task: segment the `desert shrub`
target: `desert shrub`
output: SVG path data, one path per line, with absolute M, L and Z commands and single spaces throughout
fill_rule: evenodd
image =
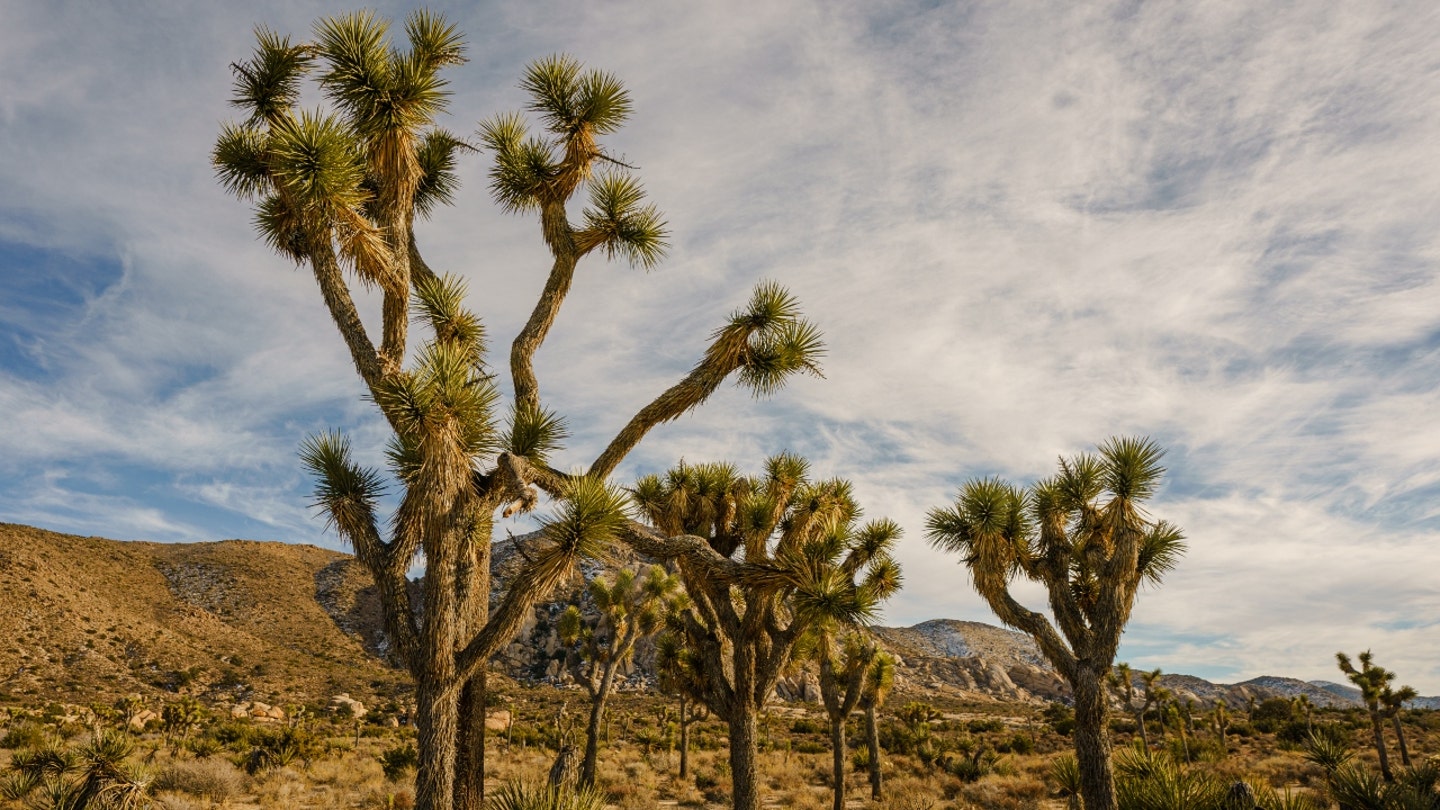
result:
M 1280 724 L 1274 731 L 1278 742 L 1289 748 L 1293 748 L 1303 744 L 1309 735 L 1311 727 L 1303 720 L 1291 720 Z
M 388 749 L 381 753 L 378 757 L 386 778 L 392 781 L 398 781 L 409 771 L 418 768 L 418 751 L 412 742 L 406 742 L 400 745 Z
M 203 759 L 210 757 L 219 752 L 222 748 L 221 742 L 211 737 L 196 737 L 185 742 L 184 748 L 192 753 L 196 758 Z
M 1027 755 L 1033 753 L 1035 749 L 1035 743 L 1032 737 L 1022 732 L 1017 732 L 1012 737 L 996 744 L 996 750 L 1000 753 L 1010 753 Z
M 0 748 L 11 749 L 40 748 L 46 743 L 45 734 L 39 726 L 28 722 L 15 725 L 8 729 L 2 738 L 0 736 Z
M 791 726 L 791 732 L 795 734 L 828 734 L 828 728 L 825 724 L 818 720 L 807 718 L 801 718 L 794 721 Z
M 1004 731 L 1006 727 L 1002 720 L 993 719 L 977 719 L 969 721 L 967 725 L 968 731 L 973 734 L 992 733 L 996 733 Z
M 207 759 L 203 760 L 174 762 L 160 770 L 152 784 L 153 791 L 182 793 L 201 798 L 220 804 L 243 793 L 245 782 L 245 776 L 229 762 L 221 759 Z
M 244 752 L 253 746 L 259 732 L 259 727 L 247 722 L 230 720 L 211 727 L 203 733 L 202 738 L 212 738 L 222 746 L 236 752 Z
M 809 754 L 823 754 L 830 752 L 830 747 L 828 743 L 812 740 L 801 740 L 794 743 L 793 749 L 796 753 Z
M 999 760 L 999 755 L 988 747 L 979 746 L 972 753 L 947 758 L 945 762 L 945 770 L 963 782 L 974 782 L 995 771 L 996 766 Z
M 487 805 L 494 810 L 602 810 L 605 805 L 605 796 L 598 791 L 587 789 L 559 789 L 543 783 L 509 782 L 502 785 L 493 794 Z
M 242 759 L 244 769 L 252 775 L 286 766 L 298 760 L 307 765 L 321 754 L 320 743 L 311 731 L 299 728 L 288 727 L 280 729 L 263 729 L 255 737 L 251 748 Z
M 1058 734 L 1068 737 L 1073 731 L 1075 723 L 1075 717 L 1073 708 L 1057 702 L 1048 703 L 1043 711 L 1042 715 L 1048 725 Z

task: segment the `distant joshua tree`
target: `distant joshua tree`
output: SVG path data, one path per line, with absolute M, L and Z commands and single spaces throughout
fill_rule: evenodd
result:
M 872 800 L 877 802 L 882 800 L 882 774 L 877 713 L 894 686 L 896 661 L 893 655 L 879 650 L 867 669 L 863 690 L 860 699 L 860 706 L 866 717 L 866 742 L 868 753 L 868 768 Z
M 1107 678 L 1107 683 L 1121 701 L 1123 707 L 1134 716 L 1137 727 L 1142 743 L 1148 747 L 1149 743 L 1144 719 L 1147 712 L 1155 705 L 1160 696 L 1158 692 L 1158 680 L 1162 673 L 1159 668 L 1149 672 L 1139 673 L 1145 688 L 1141 696 L 1143 699 L 1139 706 L 1135 705 L 1136 691 L 1134 685 L 1135 674 L 1127 662 L 1120 662 L 1114 665 L 1113 670 Z
M 656 559 L 675 560 L 693 606 L 680 616 L 683 641 L 697 663 L 699 696 L 728 726 L 733 805 L 736 810 L 759 810 L 757 771 L 758 719 L 798 641 L 814 627 L 829 623 L 837 627 L 864 623 L 874 616 L 877 604 L 900 587 L 899 568 L 887 553 L 899 529 L 888 519 L 857 526 L 860 510 L 845 480 L 811 481 L 805 460 L 783 453 L 768 460 L 765 475 L 749 479 L 727 464 L 679 465 L 664 476 L 645 476 L 634 486 L 634 499 L 655 528 L 632 522 L 625 540 L 639 552 Z
M 1053 666 L 1071 684 L 1075 701 L 1075 744 L 1086 810 L 1118 810 L 1107 725 L 1108 707 L 1104 686 L 1139 589 L 1143 583 L 1158 584 L 1185 550 L 1181 530 L 1163 521 L 1150 521 L 1142 506 L 1156 491 L 1164 472 L 1159 462 L 1164 452 L 1148 438 L 1113 438 L 1100 445 L 1097 452 L 1060 460 L 1059 473 L 1023 489 L 995 478 L 972 480 L 963 486 L 954 505 L 929 512 L 926 535 L 934 546 L 961 554 L 976 589 L 1004 623 L 1030 635 Z M 1046 587 L 1055 624 L 1042 614 L 1025 608 L 1011 595 L 1010 582 L 1019 575 Z
M 813 658 L 818 663 L 820 688 L 823 706 L 829 719 L 832 751 L 833 810 L 843 810 L 845 802 L 846 721 L 870 690 L 879 690 L 880 684 L 871 681 L 885 676 L 885 671 L 875 671 L 876 662 L 882 653 L 875 641 L 859 631 L 848 632 L 838 639 L 826 629 L 816 634 Z M 893 662 L 889 674 L 893 682 Z M 872 756 L 879 752 L 871 751 Z
M 1337 665 L 1353 684 L 1360 689 L 1362 698 L 1370 717 L 1374 742 L 1379 760 L 1383 779 L 1387 782 L 1394 782 L 1383 735 L 1383 725 L 1384 713 L 1383 698 L 1396 674 L 1373 664 L 1373 654 L 1367 650 L 1356 656 L 1361 666 L 1357 669 L 1345 652 L 1336 652 Z
M 599 734 L 607 703 L 620 667 L 632 658 L 637 642 L 656 633 L 663 627 L 667 604 L 679 591 L 679 580 L 657 565 L 651 565 L 640 579 L 631 569 L 621 569 L 608 580 L 596 577 L 588 586 L 592 605 L 598 615 L 588 619 L 580 606 L 570 605 L 559 619 L 559 640 L 572 647 L 569 667 L 590 696 L 592 705 L 586 732 L 586 745 L 579 773 L 579 785 L 588 788 L 594 786 L 598 752 Z

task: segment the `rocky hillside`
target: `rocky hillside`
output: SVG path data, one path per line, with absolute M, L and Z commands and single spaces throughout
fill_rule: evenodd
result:
M 378 602 L 367 574 L 350 556 L 312 546 L 235 540 L 193 544 L 126 542 L 66 535 L 18 525 L 0 525 L 0 701 L 52 700 L 83 703 L 137 693 L 185 692 L 219 700 L 316 701 L 341 692 L 374 699 L 405 692 L 409 678 L 383 661 L 388 648 Z M 1006 702 L 1066 701 L 1069 691 L 1027 636 L 983 623 L 938 619 L 906 628 L 874 628 L 880 643 L 898 657 L 897 691 L 908 699 L 949 698 Z M 523 682 L 564 684 L 563 654 L 554 628 L 560 612 L 583 592 L 579 577 L 560 596 L 535 608 L 520 637 L 497 656 L 493 667 Z M 1306 694 L 1316 705 L 1359 705 L 1356 690 L 1337 684 L 1267 676 L 1238 684 L 1214 684 L 1193 676 L 1165 675 L 1163 684 L 1181 697 L 1208 705 L 1222 699 L 1238 708 L 1253 698 Z M 524 537 L 498 542 L 494 556 L 495 596 L 519 563 Z M 781 697 L 807 700 L 819 695 L 813 677 L 800 674 L 781 684 Z M 631 689 L 651 684 L 649 651 L 642 646 L 624 678 Z M 618 563 L 639 569 L 646 563 L 629 555 Z M 1421 698 L 1416 705 L 1440 708 L 1440 698 Z M 592 565 L 581 572 L 588 579 L 603 572 Z
M 137 693 L 181 692 L 288 702 L 322 699 L 338 692 L 361 694 L 388 693 L 403 687 L 406 679 L 366 649 L 367 639 L 377 649 L 374 596 L 367 598 L 365 578 L 348 556 L 312 546 L 238 540 L 195 544 L 163 544 L 71 536 L 18 525 L 0 525 L 0 700 L 54 699 L 83 703 Z

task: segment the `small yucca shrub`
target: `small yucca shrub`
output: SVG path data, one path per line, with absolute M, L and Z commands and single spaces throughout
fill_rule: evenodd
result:
M 487 802 L 489 810 L 603 810 L 606 804 L 605 794 L 593 789 L 579 788 L 560 788 L 545 783 L 507 782 L 494 792 Z

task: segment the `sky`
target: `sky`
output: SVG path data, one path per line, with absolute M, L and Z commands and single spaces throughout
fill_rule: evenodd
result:
M 518 81 L 529 61 L 562 52 L 624 80 L 635 114 L 606 147 L 631 163 L 671 228 L 669 256 L 651 272 L 590 257 L 536 365 L 547 403 L 567 416 L 573 437 L 559 464 L 586 464 L 630 415 L 694 364 L 711 333 L 761 279 L 782 282 L 826 335 L 825 379 L 800 379 L 766 400 L 727 387 L 696 413 L 654 431 L 615 475 L 621 483 L 685 460 L 731 460 L 750 471 L 781 449 L 807 455 L 817 475 L 851 478 L 867 516 L 899 521 L 906 588 L 886 606 L 884 623 L 902 626 L 938 617 L 995 622 L 956 559 L 926 545 L 924 518 L 970 478 L 997 474 L 1025 484 L 1112 435 L 1148 435 L 1167 448 L 1167 481 L 1148 511 L 1185 529 L 1190 551 L 1162 586 L 1142 593 L 1119 656 L 1135 665 L 1233 683 L 1264 674 L 1341 681 L 1333 653 L 1365 650 L 1424 694 L 1440 695 L 1440 68 L 1440 6 L 1425 2 L 878 2 L 871 0 L 698 3 L 542 1 L 432 4 L 466 34 L 469 62 L 451 69 L 450 129 L 472 137 L 479 121 L 525 105 Z M 230 109 L 230 63 L 249 56 L 256 24 L 305 39 L 316 19 L 351 9 L 323 2 L 0 2 L 0 520 L 117 539 L 196 541 L 244 537 L 343 547 L 316 514 L 295 451 L 304 437 L 333 426 L 350 432 L 362 457 L 379 460 L 385 437 L 309 276 L 256 239 L 248 205 L 223 194 L 208 155 Z M 457 200 L 418 229 L 430 265 L 463 275 L 496 346 L 508 345 L 541 290 L 549 264 L 534 218 L 503 214 L 486 192 L 486 155 L 464 157 Z M 377 12 L 398 22 L 415 6 L 380 2 Z M 1033 585 L 1018 590 L 1037 609 L 1044 604 Z

